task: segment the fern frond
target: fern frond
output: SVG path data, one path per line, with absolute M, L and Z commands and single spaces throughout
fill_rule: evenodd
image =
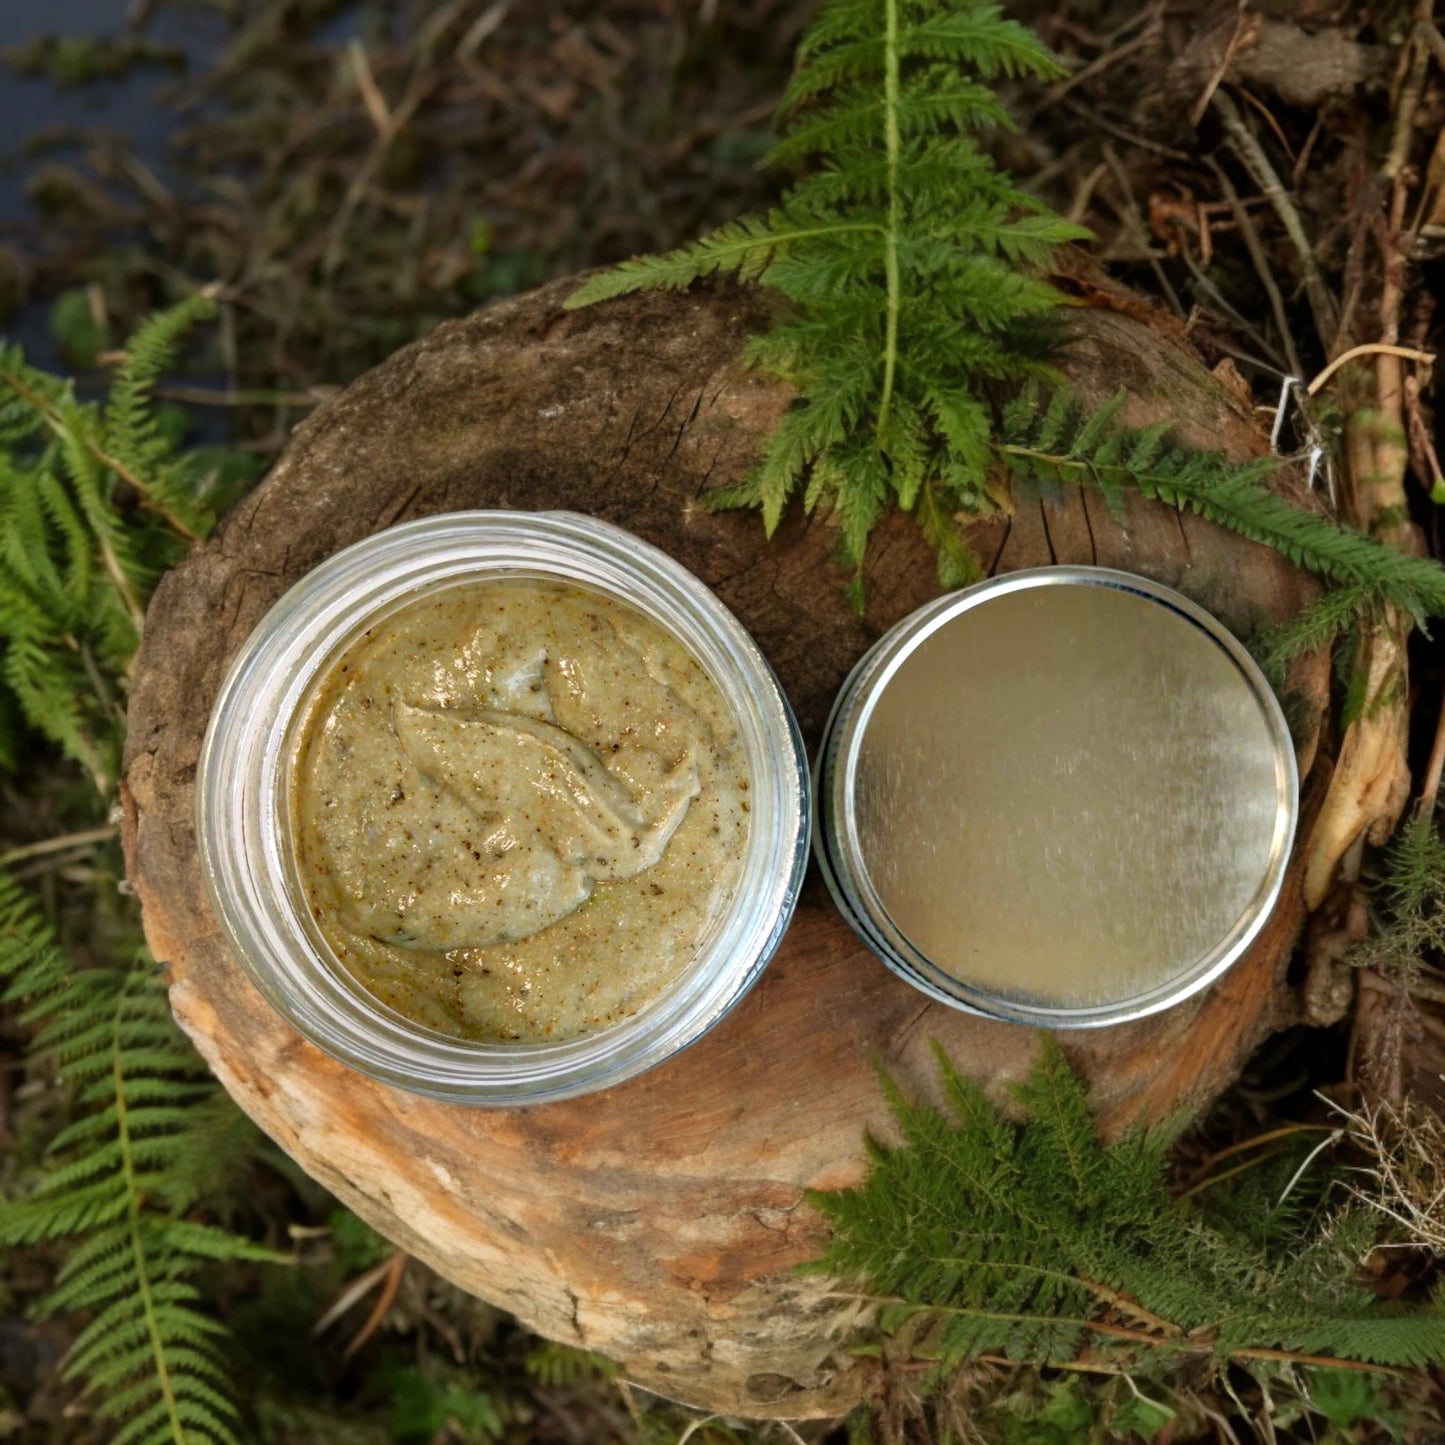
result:
M 876 232 L 876 225 L 791 218 L 784 212 L 774 212 L 763 218 L 747 218 L 723 227 L 707 237 L 662 256 L 639 257 L 592 277 L 564 303 L 567 309 L 575 309 L 636 291 L 647 289 L 684 289 L 698 279 L 722 272 L 735 274 L 744 281 L 759 279 L 774 256 L 802 242 L 852 234 Z
M 1059 391 L 1042 421 L 1018 413 L 1016 430 L 1004 434 L 998 448 L 1020 476 L 1043 476 L 1059 482 L 1132 488 L 1147 496 L 1187 510 L 1278 551 L 1294 564 L 1349 589 L 1351 603 L 1378 608 L 1392 607 L 1417 620 L 1445 614 L 1445 569 L 1431 559 L 1400 554 L 1358 531 L 1291 504 L 1267 486 L 1267 478 L 1282 465 L 1276 457 L 1234 462 L 1219 453 L 1188 451 L 1166 445 L 1160 429 L 1137 432 L 1116 425 L 1121 396 L 1091 416 Z M 1338 602 L 1308 621 L 1306 636 L 1318 634 L 1320 622 L 1339 623 Z
M 26 1019 L 36 1031 L 35 1048 L 55 1052 L 68 1079 L 78 1082 L 81 1112 L 50 1141 L 51 1160 L 22 1196 L 0 1201 L 0 1247 L 79 1236 L 41 1310 L 46 1313 L 83 1309 L 92 1313 L 65 1360 L 64 1370 L 97 1396 L 96 1415 L 116 1424 L 114 1439 L 166 1445 L 226 1445 L 236 1439 L 239 1416 L 219 1344 L 225 1333 L 201 1312 L 193 1276 L 206 1261 L 280 1259 L 275 1253 L 213 1226 L 179 1217 L 157 1203 L 172 1193 L 170 1173 L 194 1124 L 197 1100 L 216 1086 L 203 1083 L 203 1067 L 170 1021 L 163 982 L 149 967 L 92 969 L 73 974 L 38 906 L 9 875 L 0 870 L 0 976 L 7 1000 L 27 1000 Z
M 799 41 L 796 54 L 800 62 L 821 50 L 846 42 L 869 37 L 876 28 L 877 0 L 824 0 L 815 18 Z
M 27 365 L 16 347 L 0 349 L 0 717 L 21 716 L 30 731 L 55 745 L 87 771 L 101 795 L 110 793 L 119 756 L 126 680 L 140 635 L 146 598 L 158 574 L 210 523 L 191 460 L 176 456 L 154 421 L 154 386 L 184 332 L 211 304 L 199 296 L 148 320 L 135 335 L 104 407 L 78 401 L 70 384 Z
M 0 658 L 0 678 L 15 701 L 21 716 L 33 731 L 54 741 L 66 755 L 83 766 L 101 792 L 109 792 L 120 740 L 96 717 L 95 710 L 81 703 L 93 689 L 82 668 L 60 653 L 61 663 L 57 667 L 57 653 L 46 646 L 46 640 L 16 627 L 6 638 L 6 647 Z
M 0 450 L 15 450 L 45 432 L 54 407 L 71 393 L 70 382 L 26 364 L 20 347 L 13 345 L 0 345 Z
M 1002 76 L 1050 77 L 1063 72 L 1036 37 L 979 0 L 841 0 L 823 7 L 799 47 L 799 66 L 780 106 L 780 134 L 769 163 L 809 167 L 774 213 L 736 222 L 665 256 L 634 259 L 588 280 L 565 304 L 576 308 L 649 287 L 682 287 L 721 271 L 774 289 L 796 308 L 773 335 L 749 345 L 748 358 L 798 385 L 800 397 L 750 476 L 713 496 L 716 505 L 759 505 L 770 534 L 787 504 L 801 492 L 806 507 L 831 501 L 842 529 L 845 558 L 859 569 L 872 528 L 888 504 L 912 511 L 940 557 L 940 575 L 952 581 L 979 574 L 953 514 L 984 508 L 986 386 L 1028 376 L 1037 364 L 1018 340 L 1023 322 L 1054 309 L 1060 297 L 1040 276 L 1058 245 L 1087 233 L 1044 210 L 1003 175 L 976 139 L 977 132 L 1010 122 L 986 80 Z M 839 379 L 867 376 L 871 395 L 861 399 Z
M 156 420 L 153 392 L 162 374 L 173 364 L 181 339 L 198 322 L 215 315 L 215 302 L 201 293 L 145 319 L 127 343 L 125 360 L 117 369 L 100 422 L 101 446 L 126 477 L 143 479 L 144 495 L 182 537 L 193 540 L 205 535 L 214 520 L 183 481 L 172 444 L 161 436 Z
M 565 304 L 576 308 L 649 287 L 680 287 L 721 272 L 774 288 L 797 312 L 748 345 L 746 359 L 796 384 L 800 397 L 749 477 L 714 494 L 715 504 L 758 506 L 770 535 L 788 503 L 801 493 L 807 509 L 830 500 L 842 527 L 845 558 L 858 569 L 873 526 L 889 503 L 913 512 L 937 554 L 943 584 L 956 586 L 980 573 L 955 519 L 989 510 L 985 476 L 999 458 L 1019 477 L 1092 484 L 1118 516 L 1125 489 L 1196 513 L 1263 544 L 1340 587 L 1288 633 L 1267 643 L 1277 671 L 1292 650 L 1321 644 L 1362 612 L 1393 606 L 1416 620 L 1445 613 L 1445 570 L 1431 560 L 1403 556 L 1285 501 L 1267 485 L 1275 461 L 1240 463 L 1171 446 L 1163 425 L 1136 431 L 1118 426 L 1122 395 L 1089 416 L 1057 385 L 1041 410 L 1039 390 L 1027 384 L 1044 369 L 1019 338 L 1061 299 L 1043 277 L 1058 246 L 1088 235 L 1019 191 L 975 140 L 977 130 L 1009 123 L 987 82 L 1002 76 L 1055 79 L 1065 71 L 1035 36 L 980 0 L 838 0 L 824 6 L 798 48 L 799 66 L 779 108 L 781 130 L 768 161 L 807 167 L 777 211 L 739 221 L 665 256 L 638 258 L 589 279 Z M 996 425 L 990 387 L 1024 384 Z M 867 376 L 874 395 L 861 398 L 853 382 Z
M 523 1366 L 528 1376 L 548 1389 L 562 1389 L 593 1379 L 611 1379 L 615 1376 L 617 1367 L 603 1356 L 552 1341 L 541 1341 L 524 1359 Z
M 1346 958 L 1355 966 L 1372 968 L 1390 977 L 1407 995 L 1415 985 L 1423 969 L 1445 945 L 1445 839 L 1441 835 L 1432 809 L 1412 816 L 1399 830 L 1380 863 L 1380 877 L 1372 895 L 1375 911 L 1371 935 L 1351 949 Z
M 830 1245 L 810 1269 L 857 1281 L 879 1302 L 885 1331 L 906 1319 L 924 1327 L 924 1352 L 947 1369 L 985 1352 L 1039 1365 L 1072 1363 L 1087 1342 L 1094 1361 L 1106 1353 L 1127 1369 L 1151 1361 L 1248 1358 L 1251 1351 L 1280 1351 L 1410 1367 L 1445 1361 L 1445 1314 L 1435 1303 L 1406 1307 L 1377 1303 L 1358 1273 L 1357 1261 L 1378 1236 L 1366 1210 L 1352 1206 L 1331 1212 L 1318 1202 L 1275 1220 L 1269 1242 L 1204 1196 L 1178 1203 L 1168 1194 L 1168 1130 L 1134 1136 L 1107 1148 L 1096 1134 L 1082 1084 L 1051 1043 L 1033 1073 L 1015 1092 L 1028 1111 L 1027 1123 L 1009 1122 L 940 1055 L 944 1091 L 955 1117 L 909 1099 L 886 1077 L 883 1083 L 903 1144 L 873 1149 L 870 1173 L 856 1188 L 809 1196 L 834 1228 Z
M 945 7 L 945 13 L 933 13 L 915 23 L 901 27 L 897 46 L 901 55 L 972 67 L 986 78 L 1027 76 L 1043 80 L 1063 78 L 1068 72 L 1035 35 L 1016 22 L 1002 18 L 999 6 L 979 3 L 974 2 Z
M 1328 648 L 1340 638 L 1352 635 L 1362 622 L 1379 616 L 1378 601 L 1373 589 L 1367 586 L 1345 585 L 1328 589 L 1288 622 L 1265 630 L 1256 636 L 1252 646 L 1260 663 L 1276 692 L 1282 695 L 1287 691 L 1287 669 L 1296 658 Z
M 847 86 L 877 80 L 883 73 L 888 52 L 883 27 L 884 7 L 875 6 L 869 20 L 868 31 L 855 38 L 812 48 L 805 55 L 800 45 L 799 57 L 802 62 L 784 92 L 779 109 L 784 116 L 796 114 L 809 102 Z M 884 0 L 884 5 L 891 9 L 894 0 Z

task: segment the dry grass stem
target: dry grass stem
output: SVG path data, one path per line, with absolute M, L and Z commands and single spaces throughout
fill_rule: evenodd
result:
M 1360 1171 L 1364 1184 L 1349 1186 L 1353 1195 L 1395 1222 L 1408 1236 L 1398 1244 L 1423 1246 L 1445 1257 L 1445 1121 L 1432 1110 L 1408 1098 L 1398 1105 L 1383 1101 L 1352 1111 L 1332 1105 L 1342 1116 L 1353 1140 L 1372 1161 Z
M 1213 95 L 1211 103 L 1220 116 L 1230 145 L 1272 206 L 1284 227 L 1298 259 L 1306 294 L 1318 334 L 1327 351 L 1334 344 L 1338 322 L 1335 300 L 1324 281 L 1300 216 L 1277 173 L 1231 97 L 1221 89 Z

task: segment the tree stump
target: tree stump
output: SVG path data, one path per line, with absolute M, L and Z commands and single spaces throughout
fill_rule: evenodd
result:
M 831 519 L 792 511 L 769 543 L 756 515 L 710 511 L 708 490 L 739 478 L 791 400 L 786 386 L 740 366 L 741 342 L 766 323 L 766 298 L 733 288 L 630 298 L 577 314 L 562 311 L 566 281 L 445 325 L 360 379 L 301 426 L 267 481 L 156 590 L 132 696 L 124 788 L 127 858 L 152 950 L 170 969 L 173 1009 L 227 1089 L 266 1132 L 365 1220 L 458 1285 L 512 1311 L 541 1334 L 606 1353 L 643 1387 L 716 1411 L 800 1417 L 841 1413 L 870 1390 L 872 1366 L 848 1358 L 841 1333 L 857 1309 L 788 1271 L 820 1250 L 825 1232 L 804 1191 L 846 1185 L 862 1175 L 864 1130 L 889 1132 L 875 1064 L 925 1095 L 937 1084 L 928 1044 L 937 1039 L 962 1069 L 995 1090 L 1028 1072 L 1039 1035 L 939 1007 L 896 978 L 855 940 L 814 876 L 777 958 L 742 1006 L 702 1042 L 650 1073 L 599 1096 L 510 1112 L 447 1106 L 374 1084 L 307 1045 L 259 998 L 227 950 L 207 905 L 195 847 L 193 778 L 204 729 L 225 668 L 254 623 L 290 584 L 333 551 L 405 518 L 467 508 L 568 509 L 604 517 L 664 548 L 709 583 L 756 637 L 791 698 L 811 748 L 846 672 L 874 637 L 938 591 L 932 557 L 910 520 L 895 516 L 880 527 L 869 556 L 867 620 L 849 610 Z M 1299 609 L 1311 585 L 1276 554 L 1167 507 L 1131 498 L 1122 524 L 1086 494 L 1020 499 L 1014 515 L 974 527 L 972 540 L 995 571 L 1047 563 L 1099 563 L 1150 575 L 1194 597 L 1244 636 Z M 1110 1132 L 1218 1093 L 1289 1007 L 1282 975 L 1303 913 L 1297 858 L 1270 925 L 1222 982 L 1186 1005 L 1134 1024 L 1063 1036 L 1066 1054 L 1089 1079 L 1102 1124 Z M 1184 441 L 1254 456 L 1266 445 L 1245 401 L 1206 371 L 1186 345 L 1134 305 L 1075 308 L 1064 369 L 1089 401 L 1129 389 L 1128 421 L 1173 418 Z M 1316 667 L 1304 728 L 1317 732 L 1324 688 Z

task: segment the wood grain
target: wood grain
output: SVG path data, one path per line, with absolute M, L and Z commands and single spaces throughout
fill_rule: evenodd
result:
M 155 955 L 170 966 L 174 1010 L 226 1087 L 265 1131 L 366 1220 L 457 1284 L 511 1310 L 543 1334 L 605 1352 L 648 1389 L 739 1415 L 823 1415 L 845 1410 L 871 1387 L 870 1367 L 849 1359 L 842 1337 L 857 1308 L 787 1273 L 824 1242 L 804 1193 L 859 1178 L 864 1129 L 888 1133 L 875 1064 L 925 1095 L 933 1092 L 932 1039 L 994 1091 L 1027 1072 L 1039 1040 L 1030 1030 L 974 1019 L 931 1003 L 887 972 L 852 936 L 813 877 L 779 955 L 745 1003 L 706 1039 L 650 1074 L 593 1098 L 525 1110 L 489 1111 L 441 1105 L 368 1081 L 307 1046 L 255 993 L 222 942 L 204 896 L 194 841 L 194 770 L 207 717 L 227 665 L 248 632 L 289 584 L 338 548 L 403 519 L 460 508 L 569 509 L 605 517 L 664 548 L 712 585 L 759 641 L 791 696 L 811 748 L 844 674 L 879 632 L 937 592 L 931 557 L 907 518 L 884 523 L 870 552 L 867 619 L 849 611 L 830 519 L 791 512 L 770 544 L 754 515 L 710 511 L 708 489 L 737 480 L 791 399 L 785 386 L 740 367 L 741 341 L 767 321 L 758 297 L 733 290 L 632 298 L 580 313 L 563 313 L 565 282 L 444 326 L 357 381 L 302 426 L 267 481 L 159 587 L 151 606 L 131 704 L 125 782 L 127 858 Z M 1191 595 L 1243 635 L 1296 611 L 1310 586 L 1275 554 L 1163 506 L 1132 500 L 1121 523 L 1094 499 L 1073 494 L 1019 497 L 1014 515 L 973 529 L 979 553 L 1003 570 L 1055 561 L 1109 564 L 1153 576 Z M 1209 1096 L 1226 1086 L 1287 1001 L 1282 975 L 1301 916 L 1299 878 L 1293 873 L 1268 931 L 1222 983 L 1194 1002 L 1143 1023 L 1064 1037 L 1109 1131 Z M 1065 369 L 1095 401 L 1128 387 L 1130 421 L 1173 417 L 1184 440 L 1253 456 L 1265 445 L 1252 415 L 1179 341 L 1135 315 L 1100 307 L 1073 312 Z M 1320 665 L 1301 673 L 1304 743 L 1312 750 L 1325 687 Z

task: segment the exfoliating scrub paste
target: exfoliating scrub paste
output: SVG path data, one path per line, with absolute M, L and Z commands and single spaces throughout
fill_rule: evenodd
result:
M 737 887 L 747 834 L 749 778 L 735 722 L 715 684 L 683 644 L 640 612 L 600 594 L 556 582 L 501 578 L 457 584 L 424 596 L 378 622 L 336 658 L 314 687 L 296 741 L 291 807 L 299 879 L 312 917 L 340 963 L 378 999 L 415 1022 L 458 1037 L 489 1042 L 555 1042 L 592 1033 L 640 1010 L 691 962 Z

